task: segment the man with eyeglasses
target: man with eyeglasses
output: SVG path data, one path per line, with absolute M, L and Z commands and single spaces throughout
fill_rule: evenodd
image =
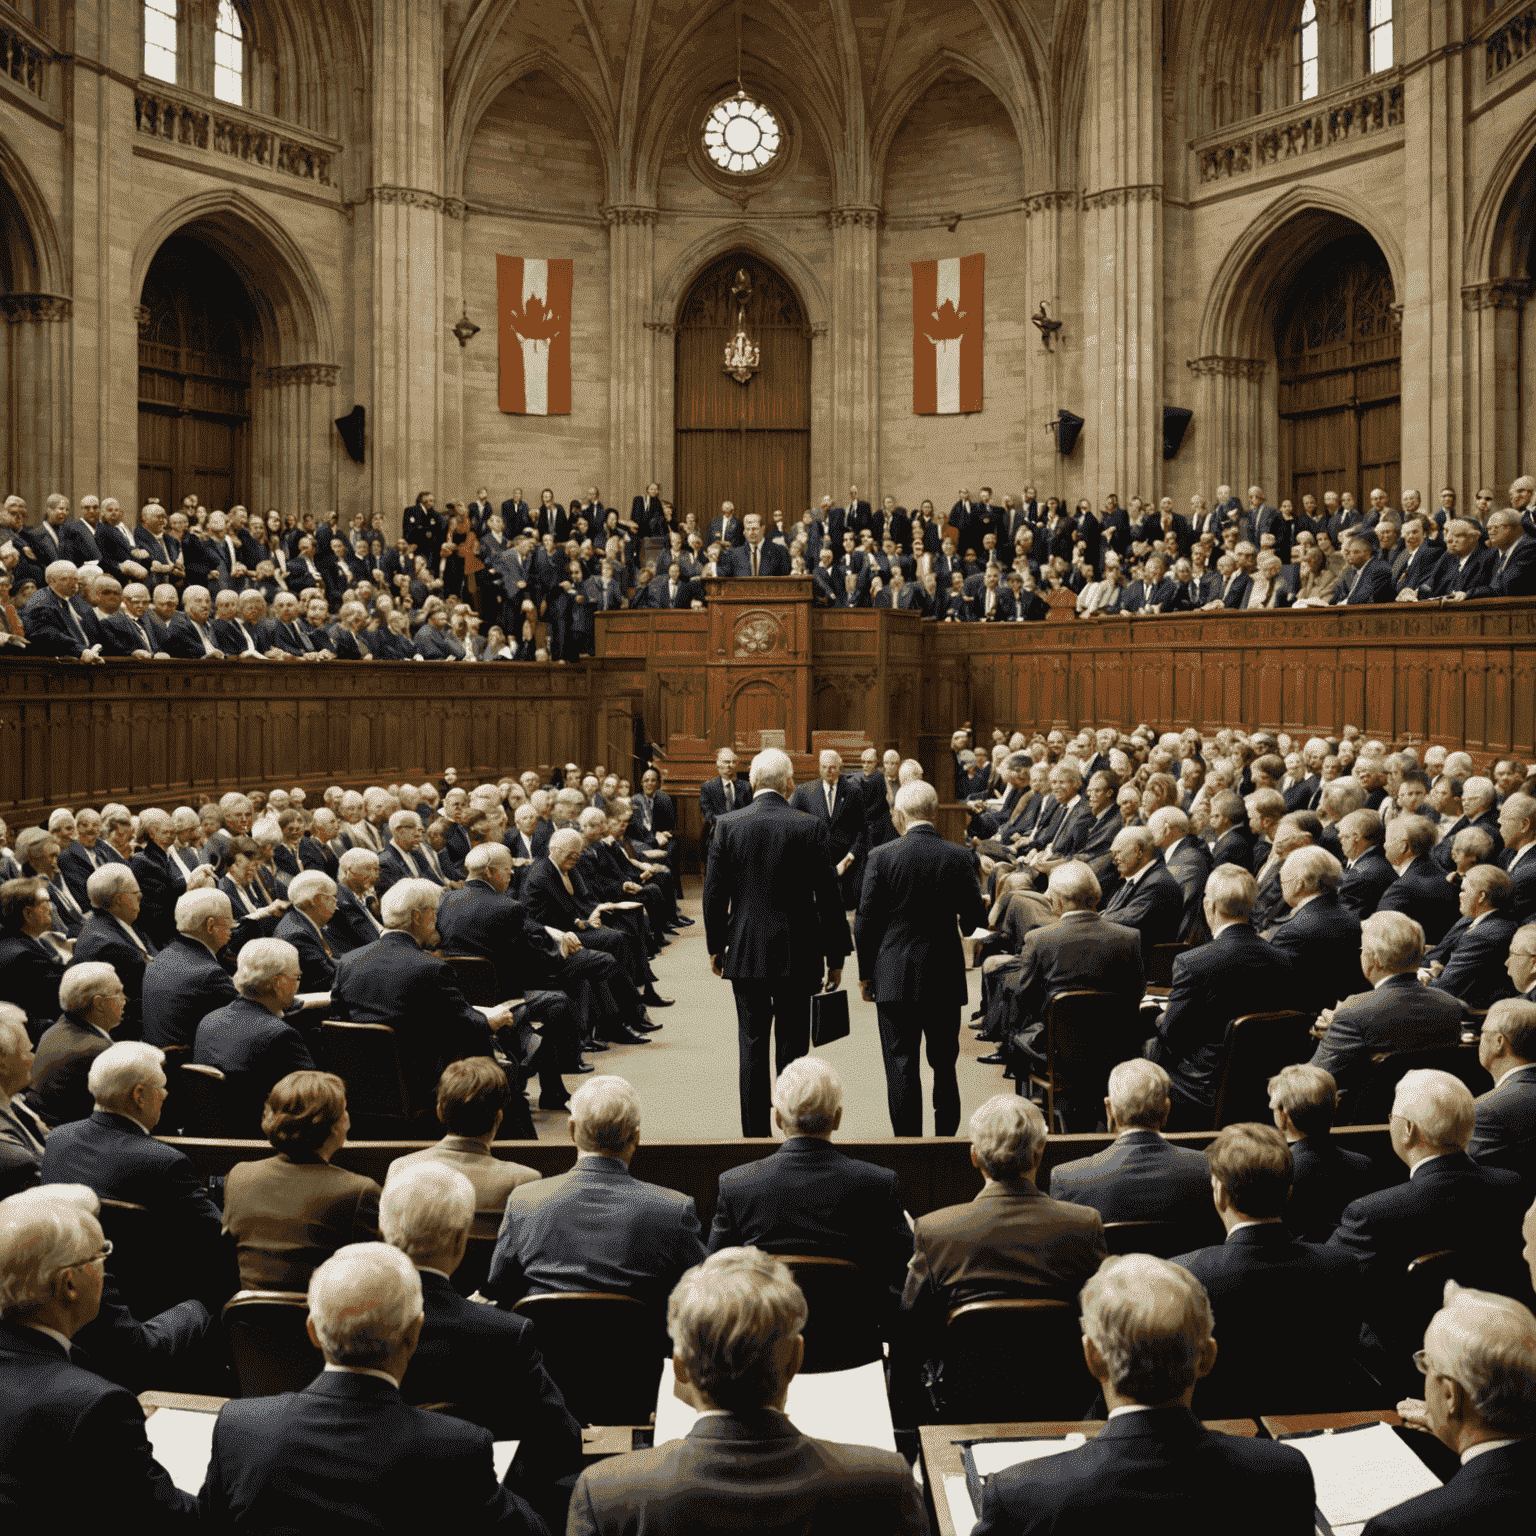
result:
M 1536 1317 L 1518 1300 L 1449 1283 L 1443 1308 L 1431 1320 L 1413 1362 L 1424 1377 L 1424 1399 L 1408 1399 L 1397 1406 L 1405 1422 L 1432 1433 L 1460 1458 L 1461 1467 L 1447 1483 L 1378 1515 L 1366 1525 L 1364 1536 L 1447 1536 L 1458 1531 L 1513 1531 L 1529 1520 L 1532 1496 L 1536 1493 L 1536 1464 L 1530 1455 L 1530 1442 L 1536 1435 Z
M 0 1507 L 18 1532 L 59 1527 L 63 1502 L 68 1504 L 67 1525 L 80 1530 L 109 1529 L 126 1520 L 129 1529 L 190 1530 L 197 1517 L 196 1497 L 180 1492 L 151 1456 L 143 1411 L 135 1397 L 72 1359 L 73 1337 L 99 1314 L 105 1282 L 105 1264 L 112 1251 L 95 1216 L 67 1198 L 52 1197 L 45 1187 L 0 1201 Z

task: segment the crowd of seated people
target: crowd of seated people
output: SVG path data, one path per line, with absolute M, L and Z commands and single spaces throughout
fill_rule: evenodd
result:
M 689 919 L 678 911 L 676 812 L 652 768 L 635 794 L 618 776 L 568 765 L 547 785 L 538 771 L 470 787 L 450 768 L 439 783 L 327 789 L 311 812 L 304 790 L 230 791 L 215 802 L 130 813 L 122 806 L 58 808 L 14 834 L 0 821 L 0 1000 L 22 1021 L 36 1056 L 24 1100 L 41 1122 L 54 1127 L 89 1117 L 91 1067 L 114 1041 L 144 1041 L 222 1076 L 225 1111 L 246 1135 L 269 1134 L 264 1107 L 277 1081 L 326 1074 L 326 1020 L 390 1026 L 408 1100 L 427 1115 L 447 1065 L 472 1056 L 508 1075 L 507 1134 L 533 1134 L 524 1078 L 538 1078 L 540 1111 L 561 1111 L 568 1099 L 561 1077 L 595 1071 L 584 1055 L 648 1042 L 662 1006 L 650 960 Z M 444 954 L 483 964 L 496 1005 L 471 1005 Z M 0 1186 L 34 1177 L 37 1163 L 8 1148 Z
M 1410 488 L 1395 509 L 1377 488 L 1362 509 L 1349 491 L 1271 505 L 1256 484 L 1242 500 L 1223 484 L 1179 514 L 1172 499 L 1066 503 L 1026 485 L 1020 497 L 965 490 L 943 517 L 927 499 L 910 512 L 888 494 L 876 509 L 853 486 L 840 506 L 829 496 L 799 514 L 738 512 L 730 501 L 701 526 L 697 513 L 677 513 L 653 483 L 624 510 L 604 505 L 595 486 L 562 505 L 548 488 L 531 507 L 519 487 L 497 502 L 486 488 L 440 512 L 424 491 L 391 542 L 380 514 L 324 515 L 208 509 L 190 495 L 173 514 L 151 501 L 129 528 L 116 498 L 49 496 L 35 525 L 22 498 L 10 495 L 0 510 L 0 644 L 39 655 L 80 659 L 219 658 L 574 662 L 595 649 L 595 614 L 620 609 L 702 608 L 705 578 L 805 575 L 819 607 L 897 607 L 943 622 L 1032 622 L 1059 602 L 1080 617 L 1536 595 L 1536 478 L 1521 475 L 1500 507 L 1487 489 L 1462 513 L 1450 488 L 1432 512 Z

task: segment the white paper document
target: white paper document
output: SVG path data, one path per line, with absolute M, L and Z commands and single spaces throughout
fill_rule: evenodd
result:
M 521 1441 L 515 1440 L 493 1441 L 493 1461 L 497 1480 L 501 1481 L 505 1476 L 517 1452 Z
M 956 1536 L 969 1536 L 979 1516 L 971 1501 L 966 1478 L 962 1476 L 945 1476 L 944 1481 L 944 1492 Z
M 1316 1490 L 1316 1504 L 1337 1535 L 1411 1498 L 1440 1486 L 1440 1481 L 1387 1424 L 1379 1423 L 1362 1429 L 1290 1438 L 1285 1441 L 1303 1454 L 1312 1468 Z
M 978 1475 L 983 1479 L 1005 1468 L 1078 1448 L 1086 1443 L 1086 1437 L 1080 1433 L 1073 1433 L 1063 1438 L 973 1442 L 969 1449 Z
M 146 1421 L 146 1432 L 153 1457 L 169 1475 L 177 1488 L 194 1495 L 201 1491 L 210 1459 L 216 1414 L 172 1408 L 158 1408 Z
M 791 1383 L 784 1412 L 801 1432 L 809 1437 L 894 1451 L 896 1447 L 882 1364 L 878 1360 L 849 1370 L 798 1375 Z M 654 1440 L 657 1446 L 686 1437 L 698 1418 L 695 1410 L 674 1395 L 674 1375 L 670 1360 L 662 1365 L 658 1394 Z

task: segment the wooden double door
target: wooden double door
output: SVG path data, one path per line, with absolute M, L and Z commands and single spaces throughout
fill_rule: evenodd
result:
M 1387 261 L 1375 243 L 1362 232 L 1331 241 L 1298 275 L 1277 326 L 1282 457 L 1280 495 L 1291 497 L 1299 510 L 1303 494 L 1314 494 L 1320 507 L 1325 491 L 1350 491 L 1363 507 L 1373 487 L 1385 490 L 1391 507 L 1401 504 L 1400 320 Z
M 696 279 L 680 309 L 675 351 L 675 504 L 679 517 L 692 511 L 702 532 L 726 500 L 734 502 L 738 517 L 756 510 L 770 522 L 773 510 L 782 508 L 788 525 L 809 505 L 811 337 L 801 302 L 788 281 L 767 262 L 741 250 L 721 257 Z M 739 313 L 750 340 L 760 348 L 759 367 L 743 385 L 724 370 L 723 357 L 737 330 Z M 740 303 L 740 274 L 750 282 L 750 298 Z

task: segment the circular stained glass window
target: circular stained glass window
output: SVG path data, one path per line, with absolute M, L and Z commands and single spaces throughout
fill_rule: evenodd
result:
M 782 135 L 777 120 L 767 107 L 741 93 L 716 104 L 706 120 L 703 139 L 705 150 L 715 167 L 733 174 L 749 174 L 765 168 L 779 153 Z

